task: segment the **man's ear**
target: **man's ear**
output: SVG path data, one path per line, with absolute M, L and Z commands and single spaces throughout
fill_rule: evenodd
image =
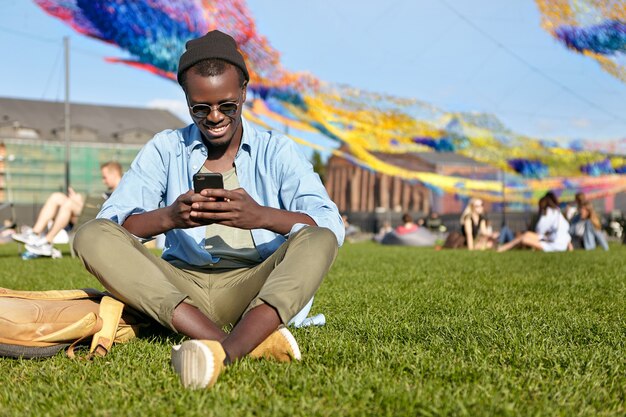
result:
M 246 100 L 247 88 L 248 83 L 246 81 L 242 87 L 243 91 L 242 98 L 242 106 L 244 102 L 245 103 Z

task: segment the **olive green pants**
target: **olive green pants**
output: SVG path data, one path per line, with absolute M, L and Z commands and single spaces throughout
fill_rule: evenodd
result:
M 316 292 L 335 259 L 338 248 L 336 237 L 329 229 L 317 227 L 306 227 L 294 234 L 268 258 L 259 264 L 249 268 L 227 269 L 204 269 L 181 263 L 174 265 L 154 255 L 124 228 L 109 220 L 97 219 L 84 224 L 77 232 L 74 239 L 74 250 L 88 271 L 96 277 L 108 291 L 121 301 L 173 330 L 172 319 L 174 310 L 182 301 L 198 308 L 218 326 L 233 325 L 249 310 L 264 303 L 276 309 L 282 322 L 286 323 L 306 305 Z

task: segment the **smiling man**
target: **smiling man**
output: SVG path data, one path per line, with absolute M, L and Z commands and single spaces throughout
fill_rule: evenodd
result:
M 167 327 L 192 339 L 172 348 L 172 365 L 186 387 L 212 387 L 225 365 L 245 356 L 288 361 L 301 358 L 298 343 L 285 326 L 312 298 L 332 264 L 344 237 L 344 228 L 336 206 L 329 198 L 318 176 L 291 140 L 276 133 L 256 130 L 241 116 L 250 74 L 233 38 L 219 31 L 213 31 L 200 38 L 189 41 L 179 63 L 178 80 L 185 93 L 194 124 L 179 130 L 167 130 L 156 135 L 140 152 L 117 189 L 107 201 L 97 219 L 83 226 L 74 238 L 74 248 L 86 267 L 117 298 Z M 193 192 L 193 176 L 198 173 L 221 173 L 225 188 Z M 161 259 L 144 248 L 139 239 L 149 239 L 163 232 L 167 238 Z

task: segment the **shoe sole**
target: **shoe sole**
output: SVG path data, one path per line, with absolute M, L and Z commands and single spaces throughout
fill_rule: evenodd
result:
M 49 257 L 52 257 L 54 249 L 53 247 L 50 251 L 45 251 L 41 249 L 37 246 L 29 244 L 26 244 L 25 247 L 28 251 L 37 255 Z
M 11 237 L 14 241 L 19 242 L 24 244 L 28 244 L 30 243 L 28 239 L 20 236 L 16 236 L 14 233 Z
M 209 383 L 215 371 L 214 366 L 214 356 L 211 350 L 206 345 L 199 341 L 195 340 L 185 341 L 182 345 L 173 346 L 171 354 L 171 362 L 175 371 L 180 377 L 181 382 L 184 387 L 194 389 L 205 388 Z
M 298 346 L 297 342 L 292 334 L 286 327 L 281 327 L 278 331 L 287 341 L 289 344 L 291 348 L 293 359 L 300 361 L 301 359 L 301 353 Z

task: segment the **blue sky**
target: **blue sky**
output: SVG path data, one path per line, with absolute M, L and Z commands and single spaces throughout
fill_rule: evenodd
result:
M 472 111 L 492 113 L 517 133 L 551 139 L 592 139 L 597 141 L 626 138 L 626 84 L 603 71 L 595 61 L 567 50 L 541 29 L 539 12 L 533 0 L 490 1 L 486 0 L 416 0 L 362 1 L 247 0 L 259 29 L 282 55 L 283 64 L 291 70 L 308 71 L 323 80 L 347 84 L 363 89 L 423 100 L 449 111 Z M 166 106 L 187 120 L 183 95 L 177 84 L 123 65 L 105 63 L 104 57 L 127 57 L 119 49 L 79 35 L 26 0 L 0 0 L 0 47 L 5 58 L 0 79 L 0 96 L 63 101 L 62 36 L 70 36 L 72 45 L 71 98 L 76 102 L 132 106 Z

